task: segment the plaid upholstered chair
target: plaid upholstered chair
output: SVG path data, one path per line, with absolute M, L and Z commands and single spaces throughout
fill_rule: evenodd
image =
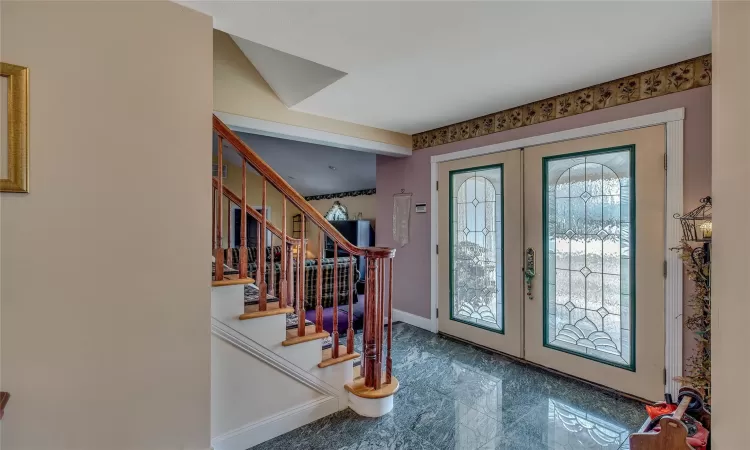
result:
M 334 298 L 338 298 L 337 305 L 347 305 L 349 301 L 349 296 L 354 295 L 353 301 L 357 301 L 355 286 L 360 274 L 355 265 L 355 272 L 352 278 L 355 284 L 349 285 L 349 273 L 352 267 L 352 258 L 344 257 L 338 257 L 338 293 L 333 292 L 334 258 L 323 258 L 321 262 L 322 268 L 322 305 L 324 309 L 334 306 Z M 316 308 L 317 275 L 318 277 L 317 259 L 305 259 L 304 264 L 305 272 L 304 303 L 305 310 L 312 310 Z M 273 270 L 273 295 L 278 295 L 280 287 L 281 263 L 281 246 L 274 246 L 273 269 L 270 265 L 272 247 L 267 248 L 266 280 L 269 274 Z M 258 252 L 256 247 L 248 248 L 248 276 L 257 277 L 257 256 Z M 225 257 L 231 257 L 232 268 L 237 269 L 239 262 L 239 248 L 233 248 L 225 251 Z M 296 290 L 296 277 L 289 276 L 289 279 L 294 281 Z M 294 268 L 296 272 L 296 262 Z

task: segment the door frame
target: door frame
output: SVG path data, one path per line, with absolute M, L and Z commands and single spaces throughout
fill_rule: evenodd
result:
M 666 161 L 666 200 L 665 223 L 665 245 L 664 254 L 666 265 L 665 296 L 665 357 L 666 379 L 665 392 L 677 396 L 679 385 L 673 378 L 682 376 L 683 364 L 683 326 L 682 322 L 683 306 L 683 270 L 682 263 L 676 252 L 669 249 L 679 245 L 681 230 L 677 220 L 670 220 L 675 214 L 681 217 L 683 209 L 683 160 L 684 138 L 684 108 L 678 108 L 656 113 L 536 136 L 439 155 L 431 156 L 431 249 L 431 313 L 431 330 L 437 334 L 438 326 L 436 310 L 438 305 L 438 260 L 436 251 L 438 242 L 438 214 L 439 200 L 437 186 L 439 163 L 454 160 L 534 146 L 659 125 L 665 125 Z

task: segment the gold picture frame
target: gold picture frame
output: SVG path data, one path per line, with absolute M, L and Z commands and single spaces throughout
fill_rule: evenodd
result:
M 10 192 L 25 193 L 29 192 L 29 107 L 28 68 L 7 63 L 0 62 L 0 76 L 7 79 L 7 124 L 0 124 L 0 133 L 6 134 L 7 140 L 7 161 L 0 162 L 0 164 L 7 164 L 7 178 L 0 179 L 0 192 Z

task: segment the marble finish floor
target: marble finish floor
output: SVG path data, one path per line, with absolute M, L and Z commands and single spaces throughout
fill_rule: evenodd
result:
M 395 323 L 393 333 L 393 371 L 402 385 L 395 396 L 393 412 L 377 419 L 361 417 L 349 409 L 331 415 L 259 445 L 253 449 L 343 449 L 349 450 L 402 449 L 541 450 L 624 449 L 629 434 L 637 430 L 646 418 L 645 408 L 639 403 L 612 393 L 514 361 L 508 358 L 401 323 Z

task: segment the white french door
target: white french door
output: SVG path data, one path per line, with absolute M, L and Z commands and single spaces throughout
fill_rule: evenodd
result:
M 440 198 L 439 217 L 439 298 L 438 328 L 442 332 L 515 356 L 522 356 L 522 299 L 521 286 L 516 277 L 519 265 L 519 255 L 522 250 L 521 210 L 522 204 L 521 151 L 516 150 L 441 163 L 439 173 Z
M 663 164 L 665 149 L 665 129 L 663 125 L 439 163 L 439 331 L 645 399 L 659 400 L 664 392 L 664 248 L 665 174 Z

